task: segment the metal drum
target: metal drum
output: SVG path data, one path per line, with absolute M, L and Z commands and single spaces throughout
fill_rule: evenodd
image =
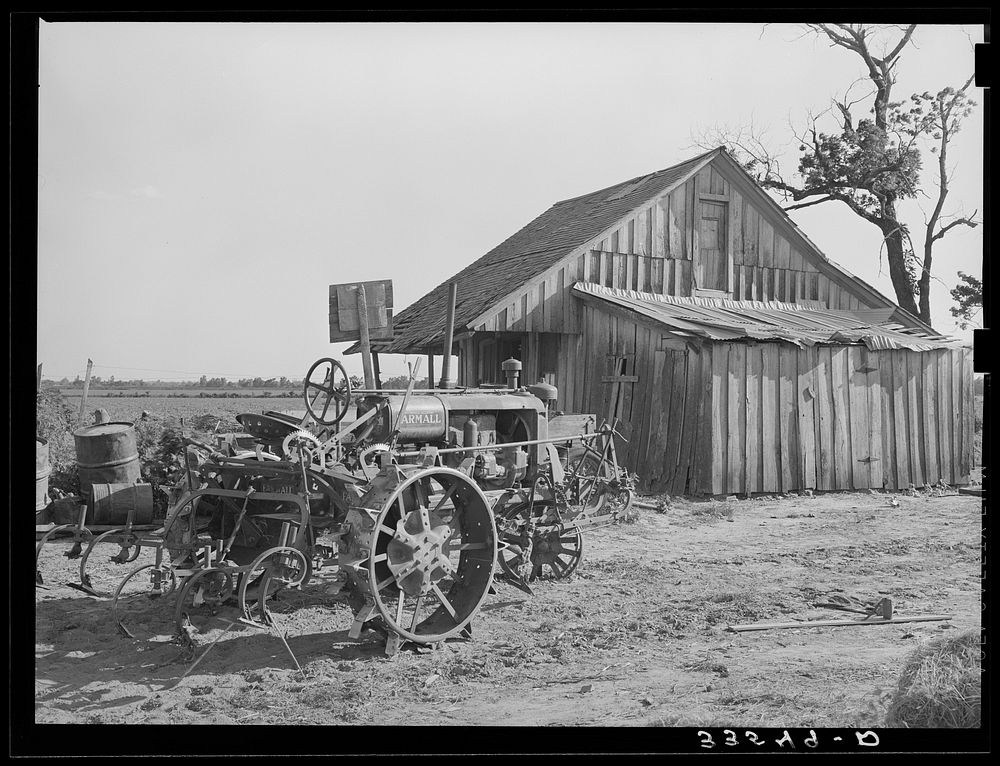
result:
M 49 451 L 47 440 L 36 437 L 36 512 L 40 511 L 46 508 L 50 501 L 48 495 L 48 481 L 51 471 L 51 469 L 48 461 Z
M 80 479 L 81 491 L 85 498 L 89 498 L 92 484 L 134 484 L 141 478 L 140 465 L 135 432 L 132 423 L 112 422 L 81 428 L 74 432 L 75 447 Z
M 129 511 L 134 509 L 132 520 L 134 524 L 149 524 L 153 517 L 153 503 L 152 484 L 119 484 L 105 483 L 92 485 L 91 490 L 92 500 L 87 511 L 87 523 L 99 525 L 121 525 L 127 523 Z

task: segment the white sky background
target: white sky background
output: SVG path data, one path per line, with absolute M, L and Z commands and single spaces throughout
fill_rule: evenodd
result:
M 789 150 L 786 168 L 797 165 L 797 144 L 788 135 L 789 120 L 800 126 L 863 73 L 859 59 L 785 25 L 461 23 L 312 24 L 42 23 L 40 31 L 39 148 L 38 356 L 47 378 L 82 376 L 88 356 L 95 360 L 95 374 L 120 378 L 302 377 L 315 358 L 334 355 L 360 374 L 361 359 L 328 342 L 328 284 L 392 278 L 397 312 L 517 231 L 554 203 L 677 163 L 700 152 L 691 138 L 702 127 L 753 119 Z M 893 99 L 962 84 L 973 71 L 973 43 L 983 41 L 982 27 L 919 27 L 901 59 Z M 791 213 L 802 229 L 830 258 L 894 299 L 885 263 L 879 276 L 879 231 L 835 202 Z M 964 337 L 948 311 L 958 269 L 981 276 L 983 228 L 958 227 L 936 246 L 932 303 L 935 328 Z M 977 108 L 949 149 L 949 163 L 956 170 L 946 212 L 983 210 L 983 109 L 980 89 Z M 383 377 L 405 372 L 404 356 L 380 356 Z M 925 189 L 933 194 L 935 156 L 925 151 Z M 912 204 L 905 218 L 915 228 L 924 218 Z

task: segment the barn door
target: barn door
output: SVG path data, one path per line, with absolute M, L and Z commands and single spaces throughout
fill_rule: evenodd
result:
M 728 258 L 727 246 L 728 236 L 728 208 L 726 203 L 707 201 L 700 201 L 700 220 L 698 232 L 699 236 L 696 267 L 696 285 L 699 289 L 725 291 L 729 291 Z

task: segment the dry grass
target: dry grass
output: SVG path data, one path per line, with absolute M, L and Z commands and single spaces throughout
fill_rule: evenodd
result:
M 921 728 L 973 728 L 981 726 L 981 640 L 978 631 L 967 631 L 956 636 L 935 640 L 916 650 L 905 665 L 886 713 L 886 725 L 892 727 Z

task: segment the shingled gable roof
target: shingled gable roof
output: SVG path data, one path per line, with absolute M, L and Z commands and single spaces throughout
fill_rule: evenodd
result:
M 455 323 L 456 335 L 471 327 L 513 291 L 542 274 L 576 249 L 597 237 L 646 202 L 681 184 L 717 157 L 722 157 L 735 172 L 744 176 L 759 197 L 788 224 L 826 268 L 837 273 L 874 302 L 892 310 L 895 318 L 912 327 L 934 333 L 933 329 L 883 295 L 865 282 L 831 261 L 808 238 L 776 202 L 720 147 L 665 169 L 641 176 L 583 195 L 558 202 L 503 242 L 395 316 L 393 341 L 373 342 L 374 350 L 387 353 L 416 353 L 432 351 L 441 346 L 447 309 L 448 286 L 453 280 L 458 283 Z M 360 348 L 356 342 L 344 353 L 356 353 Z
M 392 353 L 413 353 L 438 347 L 443 340 L 443 328 L 447 311 L 448 284 L 455 279 L 458 283 L 455 326 L 458 333 L 480 314 L 514 289 L 544 272 L 576 248 L 599 235 L 648 199 L 685 180 L 718 153 L 716 149 L 669 168 L 642 176 L 587 194 L 558 202 L 499 245 L 395 316 L 393 342 L 372 342 L 376 351 Z M 356 343 L 345 353 L 354 353 L 359 349 Z

